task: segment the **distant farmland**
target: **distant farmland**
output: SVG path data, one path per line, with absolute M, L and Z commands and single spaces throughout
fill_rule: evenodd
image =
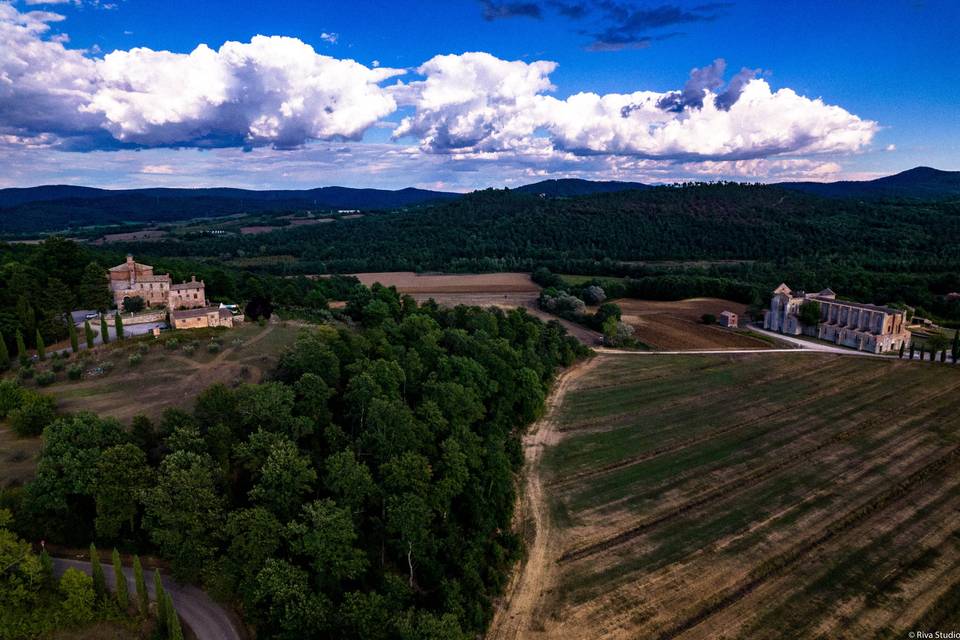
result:
M 548 417 L 537 490 L 545 497 L 545 522 L 539 522 L 545 556 L 527 621 L 494 625 L 494 638 L 904 638 L 910 629 L 951 630 L 960 626 L 960 372 L 945 366 L 804 354 L 765 354 L 745 356 L 602 356 L 585 366 L 590 370 L 571 383 L 561 405 Z

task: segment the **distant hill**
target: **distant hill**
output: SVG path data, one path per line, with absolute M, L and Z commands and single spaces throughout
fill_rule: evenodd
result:
M 200 217 L 216 217 L 234 214 L 333 209 L 392 209 L 459 197 L 460 194 L 409 188 L 399 190 L 357 189 L 342 187 L 325 187 L 308 190 L 277 190 L 261 191 L 227 188 L 178 189 L 158 188 L 112 190 L 66 185 L 52 185 L 27 188 L 0 189 L 0 233 L 27 233 L 67 229 L 93 225 L 154 222 L 169 222 Z
M 639 190 L 652 188 L 644 183 L 630 182 L 606 181 L 594 181 L 579 179 L 552 179 L 525 185 L 511 190 L 522 193 L 539 194 L 556 197 L 568 197 L 604 193 L 612 193 L 631 190 Z
M 898 197 L 920 199 L 935 199 L 960 196 L 960 171 L 944 171 L 928 167 L 917 167 L 897 174 L 867 181 L 843 181 L 828 183 L 804 182 L 788 182 L 778 184 L 783 188 L 802 191 L 826 197 L 854 197 L 865 198 Z
M 190 189 L 156 188 L 113 190 L 67 185 L 50 185 L 27 188 L 0 189 L 0 234 L 29 234 L 125 223 L 159 223 L 243 213 L 255 214 L 294 211 L 339 209 L 390 209 L 420 205 L 429 202 L 463 200 L 463 194 L 410 188 L 398 190 L 360 189 L 333 186 L 306 190 L 251 190 L 228 188 L 210 188 Z M 918 200 L 935 200 L 960 196 L 960 172 L 943 171 L 927 167 L 918 167 L 898 174 L 869 181 L 846 181 L 829 183 L 789 182 L 774 185 L 785 189 L 834 198 L 910 198 Z M 655 186 L 635 182 L 595 181 L 577 179 L 544 180 L 512 189 L 510 193 L 521 196 L 544 195 L 551 197 L 570 198 L 635 191 L 651 192 Z
M 242 201 L 259 201 L 309 204 L 317 207 L 386 208 L 416 204 L 428 201 L 456 197 L 461 194 L 409 188 L 399 190 L 361 189 L 334 186 L 303 190 L 251 190 L 231 188 L 202 188 L 190 189 L 168 188 L 152 188 L 113 190 L 67 185 L 51 185 L 37 187 L 0 189 L 0 209 L 33 202 L 45 202 L 68 199 L 84 199 L 119 200 L 141 196 L 170 199 L 215 198 Z

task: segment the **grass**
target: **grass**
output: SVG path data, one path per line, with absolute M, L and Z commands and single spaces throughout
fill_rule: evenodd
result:
M 65 371 L 58 374 L 57 382 L 40 390 L 57 398 L 59 411 L 67 412 L 90 411 L 127 421 L 139 413 L 156 419 L 167 407 L 187 408 L 202 390 L 214 383 L 235 384 L 258 381 L 274 367 L 280 355 L 294 340 L 298 329 L 277 324 L 262 327 L 255 323 L 246 323 L 234 329 L 202 329 L 164 333 L 161 339 L 146 338 L 113 343 L 99 347 L 83 360 L 84 375 L 80 381 L 69 381 Z M 139 364 L 130 364 L 129 356 L 137 352 L 140 344 L 150 345 Z M 91 373 L 103 362 L 114 363 L 111 371 L 98 375 Z M 178 340 L 176 349 L 167 349 L 164 343 L 172 339 Z M 215 339 L 221 346 L 212 353 L 207 345 Z
M 558 581 L 547 591 L 544 620 L 564 620 L 563 633 L 618 637 L 674 637 L 669 629 L 693 629 L 695 637 L 737 638 L 826 637 L 851 628 L 862 638 L 906 631 L 933 594 L 948 590 L 953 581 L 942 576 L 960 565 L 960 545 L 955 540 L 960 510 L 960 475 L 944 471 L 917 475 L 960 443 L 960 372 L 956 368 L 813 354 L 768 354 L 749 356 L 608 356 L 567 395 L 556 416 L 564 438 L 544 452 L 543 469 L 549 512 L 558 531 L 552 546 Z
M 8 423 L 0 420 L 0 488 L 19 486 L 33 478 L 41 444 L 40 438 L 19 438 L 11 430 Z

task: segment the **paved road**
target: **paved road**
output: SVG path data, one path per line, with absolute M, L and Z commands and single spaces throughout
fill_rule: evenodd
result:
M 184 623 L 186 623 L 199 640 L 240 640 L 241 637 L 229 615 L 203 591 L 195 587 L 176 583 L 171 577 L 164 575 L 162 579 L 164 588 L 171 596 L 175 607 Z M 56 575 L 61 575 L 69 568 L 76 568 L 91 574 L 90 562 L 71 559 L 54 558 L 53 562 Z M 131 599 L 135 597 L 135 585 L 132 567 L 123 567 L 126 578 Z M 113 588 L 116 581 L 112 564 L 102 564 L 108 585 Z M 150 598 L 155 600 L 154 585 L 152 571 L 145 571 L 145 577 Z

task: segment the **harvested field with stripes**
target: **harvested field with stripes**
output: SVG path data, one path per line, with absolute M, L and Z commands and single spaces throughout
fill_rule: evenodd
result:
M 545 505 L 538 529 L 546 558 L 527 619 L 492 627 L 496 638 L 906 638 L 908 630 L 960 630 L 960 372 L 947 366 L 812 354 L 756 354 L 704 356 L 601 356 L 584 366 L 590 370 L 566 385 L 564 396 L 538 428 L 549 430 L 535 470 Z

